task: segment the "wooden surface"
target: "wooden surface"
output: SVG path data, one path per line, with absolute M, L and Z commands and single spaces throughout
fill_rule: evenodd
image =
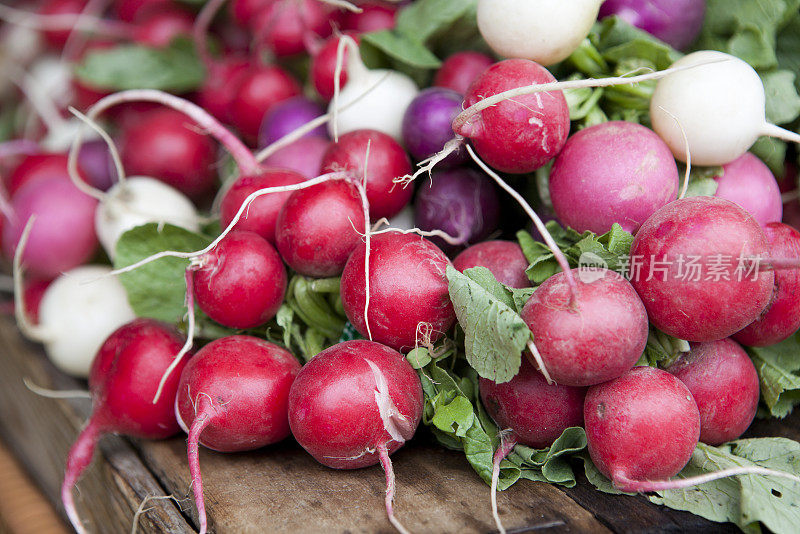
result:
M 379 466 L 350 472 L 332 470 L 319 465 L 290 439 L 281 444 L 251 453 L 222 454 L 200 449 L 210 530 L 219 534 L 276 532 L 311 533 L 392 533 L 383 508 L 384 477 Z M 150 501 L 139 522 L 139 532 L 196 533 L 184 437 L 159 442 L 132 441 L 109 435 L 102 440 L 98 456 L 79 483 L 76 495 L 80 513 L 91 531 L 106 533 L 129 532 L 136 509 L 147 496 L 172 494 L 181 504 L 168 500 Z M 64 401 L 41 398 L 28 391 L 21 381 L 24 376 L 45 387 L 73 389 L 85 386 L 58 373 L 43 356 L 40 348 L 22 340 L 10 319 L 0 320 L 0 355 L 3 367 L 0 376 L 0 435 L 61 514 L 59 491 L 67 451 L 90 409 L 89 400 Z M 498 496 L 501 516 L 509 532 L 566 532 L 587 533 L 738 532 L 733 525 L 712 523 L 693 515 L 653 505 L 643 497 L 613 496 L 598 493 L 583 477 L 572 490 L 523 480 Z M 412 533 L 488 533 L 494 529 L 489 506 L 489 490 L 468 465 L 463 455 L 434 445 L 423 428 L 412 442 L 392 456 L 397 478 L 395 513 Z M 800 416 L 777 423 L 757 422 L 753 435 L 781 435 L 799 439 Z

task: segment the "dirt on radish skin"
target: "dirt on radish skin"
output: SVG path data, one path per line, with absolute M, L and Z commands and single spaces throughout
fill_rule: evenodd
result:
M 61 492 L 62 500 L 70 520 L 77 531 L 85 532 L 75 508 L 72 491 L 81 475 L 91 462 L 97 442 L 104 433 L 117 433 L 141 439 L 165 439 L 180 430 L 175 416 L 174 401 L 183 364 L 166 380 L 160 401 L 153 403 L 153 398 L 162 376 L 183 344 L 183 339 L 173 326 L 150 319 L 136 319 L 113 332 L 105 341 L 95 357 L 89 376 L 89 387 L 93 402 L 93 413 L 70 450 Z
M 710 445 L 718 445 L 738 438 L 749 426 L 756 414 L 760 395 L 759 378 L 753 363 L 743 349 L 729 338 L 717 341 L 693 345 L 690 352 L 681 354 L 678 359 L 665 369 L 683 382 L 691 392 L 699 410 L 701 423 L 699 440 Z
M 192 479 L 192 487 L 200 518 L 201 533 L 206 531 L 206 519 L 199 460 L 198 444 L 219 452 L 237 452 L 257 449 L 282 440 L 289 436 L 288 405 L 291 386 L 300 370 L 300 363 L 285 349 L 257 337 L 238 335 L 218 339 L 205 346 L 187 363 L 180 376 L 177 392 L 169 399 L 174 399 L 174 413 L 182 429 L 189 435 L 187 451 Z
M 415 347 L 418 341 L 418 328 L 421 323 L 430 324 L 432 333 L 431 342 L 437 341 L 455 322 L 455 314 L 449 296 L 447 279 L 445 273 L 449 260 L 441 250 L 428 240 L 417 235 L 389 232 L 371 236 L 369 271 L 369 332 L 365 318 L 366 291 L 365 264 L 366 245 L 362 243 L 358 245 L 347 261 L 341 280 L 341 297 L 345 313 L 355 328 L 363 335 L 397 350 L 409 350 Z

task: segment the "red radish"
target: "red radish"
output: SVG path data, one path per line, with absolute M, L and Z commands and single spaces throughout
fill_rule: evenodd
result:
M 327 138 L 313 137 L 302 137 L 276 150 L 262 161 L 265 166 L 276 167 L 294 171 L 307 178 L 317 177 L 321 172 L 323 158 L 331 143 Z
M 455 313 L 449 298 L 448 283 L 445 272 L 450 262 L 440 249 L 423 237 L 391 231 L 387 233 L 373 235 L 371 239 L 368 283 L 365 274 L 365 257 L 367 249 L 365 244 L 359 244 L 347 261 L 341 280 L 341 295 L 343 307 L 349 320 L 362 335 L 398 350 L 411 350 L 418 343 L 417 334 L 420 324 L 429 324 L 432 330 L 431 343 L 437 340 L 455 323 Z M 365 307 L 368 308 L 369 326 L 365 318 Z
M 337 469 L 352 469 L 374 465 L 380 462 L 386 474 L 386 508 L 390 521 L 402 532 L 406 532 L 394 517 L 392 506 L 394 490 L 394 476 L 389 456 L 413 436 L 421 418 L 424 405 L 423 393 L 418 376 L 402 354 L 376 342 L 357 340 L 340 343 L 321 352 L 302 368 L 291 389 L 289 400 L 289 422 L 293 435 L 300 445 L 322 464 Z
M 340 40 L 340 36 L 335 36 L 328 39 L 320 49 L 312 57 L 309 76 L 312 84 L 317 92 L 323 100 L 328 101 L 332 99 L 335 91 L 335 76 L 338 45 Z M 340 87 L 345 87 L 347 80 L 347 73 L 346 68 L 342 68 L 339 78 Z M 343 53 L 343 67 L 346 66 L 347 56 L 348 53 L 346 49 Z M 352 33 L 347 33 L 348 36 L 358 42 L 358 37 Z
M 114 0 L 113 5 L 113 10 L 121 21 L 128 22 L 134 22 L 141 11 L 153 4 L 172 4 L 171 0 Z
M 645 308 L 630 283 L 616 272 L 603 269 L 578 268 L 573 271 L 577 280 L 577 294 L 573 297 L 563 271 L 550 277 L 536 289 L 519 314 L 531 330 L 533 341 L 544 365 L 543 373 L 557 383 L 572 386 L 589 386 L 617 378 L 630 369 L 642 355 L 648 339 L 648 323 Z
M 800 272 L 796 269 L 781 269 L 774 272 L 774 286 L 770 302 L 758 318 L 741 330 L 732 336 L 735 340 L 745 345 L 754 346 L 769 346 L 784 340 L 800 328 L 800 301 L 797 297 L 800 292 Z M 774 258 L 800 259 L 800 232 L 784 223 L 770 223 L 763 228 L 769 245 L 770 256 Z
M 63 153 L 38 153 L 25 156 L 19 164 L 7 177 L 5 181 L 6 188 L 10 196 L 14 196 L 18 189 L 28 182 L 43 178 L 60 177 L 68 181 L 70 178 L 67 165 L 68 159 L 67 155 Z M 80 168 L 78 171 L 80 176 L 83 181 L 87 181 L 84 177 L 84 172 Z
M 247 58 L 236 56 L 232 56 L 209 62 L 206 66 L 207 74 L 203 84 L 197 95 L 197 103 L 219 120 L 228 121 L 231 114 L 231 107 L 237 96 L 237 88 L 248 71 L 250 64 Z
M 246 198 L 255 191 L 266 188 L 300 183 L 305 181 L 305 177 L 293 171 L 278 169 L 269 169 L 258 175 L 248 175 L 239 177 L 225 193 L 221 202 L 220 221 L 223 227 L 227 227 L 231 222 Z M 275 227 L 279 212 L 292 192 L 268 194 L 258 198 L 251 203 L 245 213 L 236 225 L 237 229 L 255 232 L 272 244 L 275 244 Z
M 389 4 L 382 2 L 369 1 L 367 2 L 359 3 L 358 7 L 362 10 L 360 13 L 352 12 L 346 12 L 342 18 L 342 25 L 343 29 L 360 33 L 373 32 L 394 28 L 396 22 L 397 8 Z
M 764 233 L 756 221 L 741 207 L 727 200 L 703 196 L 677 200 L 658 210 L 641 226 L 631 246 L 629 267 L 631 282 L 645 305 L 650 321 L 658 328 L 668 334 L 689 341 L 711 341 L 730 336 L 757 319 L 769 302 L 773 291 L 774 274 L 760 263 L 747 258 L 767 255 L 768 247 Z
M 198 198 L 208 193 L 213 188 L 216 178 L 214 166 L 216 158 L 215 145 L 209 137 L 197 131 L 193 124 L 183 113 L 170 109 L 157 109 L 150 112 L 142 114 L 136 122 L 127 126 L 122 133 L 121 153 L 124 165 L 128 173 L 156 178 L 172 186 L 190 197 Z
M 654 367 L 635 367 L 619 378 L 588 388 L 584 406 L 585 426 L 590 456 L 600 472 L 609 477 L 617 488 L 626 491 L 638 491 L 639 482 L 659 480 L 674 476 L 688 463 L 698 441 L 700 433 L 700 414 L 689 389 L 675 376 Z
M 461 272 L 473 267 L 480 266 L 487 268 L 499 282 L 509 287 L 516 288 L 530 287 L 531 283 L 526 274 L 526 270 L 529 264 L 523 253 L 519 244 L 509 241 L 493 240 L 495 241 L 487 241 L 470 246 L 453 259 L 453 266 Z
M 474 80 L 489 67 L 495 62 L 488 56 L 479 52 L 469 51 L 463 52 L 458 52 L 446 58 L 434 77 L 433 86 L 448 88 L 464 95 Z
M 262 66 L 258 65 L 252 67 L 239 78 L 235 91 L 236 96 L 231 103 L 230 120 L 248 141 L 255 145 L 257 140 L 259 129 L 265 114 L 277 103 L 300 94 L 302 89 L 299 84 L 287 71 L 277 66 Z
M 261 325 L 274 317 L 283 300 L 287 282 L 286 272 L 279 255 L 272 245 L 259 235 L 250 231 L 235 230 L 227 235 L 214 249 L 196 260 L 195 267 L 190 267 L 194 272 L 193 290 L 199 306 L 210 318 L 225 326 L 241 329 L 251 328 Z
M 679 181 L 678 170 L 669 147 L 651 130 L 641 125 L 623 121 L 611 121 L 586 128 L 572 135 L 554 161 L 549 180 L 549 192 L 555 213 L 560 221 L 579 232 L 588 230 L 600 234 L 610 231 L 613 224 L 618 223 L 628 232 L 635 233 L 644 221 L 658 209 L 677 198 Z
M 331 19 L 336 19 L 336 14 L 331 12 L 330 7 L 317 0 L 274 0 L 257 11 L 250 25 L 260 44 L 268 49 L 277 57 L 283 57 L 298 54 L 306 50 L 305 43 L 311 36 L 326 37 L 332 32 Z
M 460 115 L 454 120 L 453 127 L 456 134 L 469 138 L 481 158 L 492 167 L 502 172 L 517 173 L 528 173 L 539 168 L 555 157 L 565 144 L 569 131 L 569 111 L 562 91 L 550 91 L 528 95 L 521 95 L 480 111 L 466 118 Z M 514 59 L 498 62 L 482 73 L 473 83 L 465 96 L 464 107 L 471 106 L 489 97 L 517 87 L 554 82 L 555 78 L 543 67 L 533 61 Z
M 37 13 L 43 16 L 66 15 L 77 15 L 81 14 L 86 6 L 88 0 L 47 0 L 38 8 Z M 43 32 L 45 40 L 50 47 L 57 50 L 62 50 L 72 32 L 72 29 L 51 29 Z
M 188 362 L 180 375 L 180 381 L 176 395 L 167 396 L 174 404 L 174 412 L 180 425 L 189 436 L 187 450 L 194 494 L 199 516 L 200 533 L 206 532 L 207 524 L 200 469 L 198 444 L 219 452 L 234 452 L 252 450 L 283 440 L 289 435 L 288 404 L 290 388 L 300 369 L 300 364 L 288 351 L 264 340 L 249 336 L 230 336 L 213 341 L 205 346 Z
M 39 315 L 40 305 L 43 297 L 52 280 L 44 279 L 30 279 L 25 281 L 24 286 L 24 291 L 23 295 L 25 311 L 31 323 L 35 325 L 39 323 Z
M 138 43 L 154 47 L 166 47 L 176 38 L 180 36 L 188 37 L 192 35 L 194 17 L 192 13 L 180 8 L 172 2 L 164 4 L 152 4 L 142 9 L 136 19 L 132 38 Z
M 738 204 L 751 214 L 762 227 L 771 222 L 780 222 L 782 217 L 782 209 L 781 192 L 774 176 L 768 167 L 756 156 L 751 153 L 747 152 L 733 161 L 722 166 L 723 171 L 722 175 L 714 177 L 718 185 L 714 196 L 732 201 Z
M 356 185 L 347 179 L 329 181 L 292 193 L 281 209 L 275 227 L 276 246 L 285 262 L 295 271 L 306 276 L 319 277 L 335 276 L 341 273 L 352 251 L 358 246 L 365 231 L 364 210 Z
M 340 136 L 339 141 L 330 145 L 322 160 L 322 172 L 342 170 L 352 171 L 355 177 L 362 178 L 366 170 L 366 193 L 370 208 L 370 215 L 373 220 L 396 215 L 408 204 L 413 193 L 413 188 L 396 185 L 395 179 L 412 173 L 411 162 L 402 146 L 390 136 L 376 130 L 365 129 L 353 131 Z
M 237 23 L 244 27 L 250 27 L 258 13 L 268 7 L 275 0 L 232 0 L 230 3 L 230 11 L 232 16 Z
M 166 383 L 163 396 L 159 402 L 153 404 L 153 397 L 161 376 L 183 344 L 181 336 L 171 325 L 150 319 L 138 319 L 119 328 L 106 339 L 94 360 L 89 377 L 89 385 L 94 407 L 93 413 L 70 450 L 61 492 L 62 500 L 71 523 L 78 532 L 85 532 L 74 504 L 72 490 L 83 472 L 90 464 L 99 438 L 106 433 L 117 433 L 144 439 L 164 439 L 179 431 L 173 406 L 178 387 L 178 373 Z
M 97 201 L 81 192 L 73 183 L 60 176 L 50 176 L 28 182 L 19 189 L 11 200 L 12 219 L 3 225 L 3 250 L 8 258 L 12 258 L 25 224 L 33 214 L 37 216 L 23 258 L 26 267 L 37 277 L 52 278 L 63 272 L 87 262 L 96 250 L 98 242 L 94 227 L 94 217 Z
M 700 416 L 700 441 L 715 446 L 738 438 L 749 426 L 756 414 L 760 395 L 759 378 L 755 368 L 749 357 L 739 345 L 730 339 L 725 339 L 706 343 L 694 344 L 689 352 L 683 353 L 666 370 L 682 381 L 690 391 L 698 407 Z

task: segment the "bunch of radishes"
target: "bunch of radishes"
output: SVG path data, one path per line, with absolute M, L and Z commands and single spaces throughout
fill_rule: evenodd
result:
M 427 369 L 410 355 L 423 348 L 432 359 L 465 359 L 479 374 L 482 405 L 503 432 L 497 438 L 493 487 L 503 458 L 518 444 L 546 449 L 569 427 L 584 427 L 593 464 L 622 491 L 666 490 L 703 481 L 669 481 L 685 467 L 699 441 L 715 446 L 739 437 L 754 419 L 759 399 L 759 377 L 743 346 L 768 346 L 789 338 L 800 328 L 800 232 L 782 222 L 781 190 L 769 169 L 747 150 L 760 134 L 797 140 L 799 136 L 766 122 L 762 81 L 748 64 L 719 51 L 688 54 L 666 71 L 611 79 L 558 82 L 545 67 L 565 61 L 582 44 L 597 17 L 602 1 L 479 0 L 473 17 L 493 55 L 467 50 L 449 56 L 423 91 L 409 75 L 390 68 L 366 68 L 359 45 L 389 34 L 417 4 L 307 0 L 229 0 L 209 0 L 198 13 L 170 0 L 115 1 L 49 0 L 28 14 L 13 6 L 0 8 L 0 18 L 41 29 L 30 34 L 63 77 L 61 86 L 45 87 L 33 74 L 45 60 L 19 53 L 11 72 L 22 93 L 10 99 L 35 110 L 41 119 L 15 125 L 17 137 L 0 145 L 4 178 L 2 250 L 14 263 L 17 321 L 63 371 L 88 380 L 96 409 L 70 453 L 61 497 L 76 530 L 84 530 L 71 496 L 102 432 L 159 440 L 184 429 L 201 533 L 207 529 L 198 456 L 199 445 L 223 452 L 252 450 L 292 436 L 320 463 L 337 469 L 382 465 L 387 478 L 386 509 L 393 526 L 406 531 L 393 514 L 394 477 L 389 456 L 413 436 L 424 414 L 437 405 L 420 383 Z M 72 61 L 85 70 L 131 45 L 136 54 L 178 54 L 180 38 L 191 38 L 205 74 L 185 98 L 146 86 L 115 92 L 70 75 Z M 571 134 L 569 90 L 657 80 L 649 111 L 653 129 L 627 121 L 602 122 Z M 586 266 L 603 257 L 568 257 L 524 197 L 530 189 L 512 175 L 528 175 L 550 164 L 544 196 L 557 219 L 590 241 L 615 229 L 631 239 L 601 251 L 615 256 L 616 270 Z M 165 301 L 158 293 L 146 305 L 118 280 L 157 260 L 177 266 L 138 284 L 180 287 L 187 313 L 175 323 L 135 317 Z M 558 267 L 535 289 L 526 271 L 540 263 L 517 243 L 497 238 L 511 231 L 501 188 L 525 209 Z M 722 167 L 714 196 L 686 197 L 691 163 Z M 650 338 L 667 335 L 682 349 L 651 367 L 642 358 Z M 327 335 L 314 334 L 319 351 L 291 342 L 297 329 L 311 336 L 319 320 L 327 325 Z M 689 2 L 681 23 L 699 29 L 703 2 Z M 694 36 L 659 27 L 675 46 L 686 46 Z M 289 301 L 286 288 L 304 284 L 304 302 Z M 344 319 L 364 339 L 342 341 Z M 144 225 L 155 225 L 152 242 L 135 242 Z M 718 473 L 713 476 L 749 473 L 796 477 L 763 469 Z M 305 290 L 315 284 L 333 287 L 324 298 Z M 683 184 L 675 159 L 688 164 Z M 215 328 L 211 334 L 198 327 L 198 317 Z M 484 354 L 486 339 L 498 343 Z

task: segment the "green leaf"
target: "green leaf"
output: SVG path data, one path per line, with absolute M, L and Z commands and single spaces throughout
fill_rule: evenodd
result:
M 796 77 L 794 72 L 787 70 L 774 70 L 766 72 L 761 72 L 760 74 L 764 87 L 766 98 L 766 117 L 769 122 L 776 124 L 783 124 L 791 122 L 800 115 L 800 97 L 795 86 Z
M 467 269 L 462 273 L 485 289 L 496 299 L 500 301 L 509 307 L 514 308 L 514 301 L 511 290 L 496 280 L 496 279 L 489 269 L 481 266 L 471 268 Z
M 408 352 L 406 358 L 415 370 L 424 367 L 429 364 L 432 360 L 430 353 L 427 348 L 423 347 L 418 347 Z
M 757 139 L 750 149 L 750 151 L 761 159 L 770 169 L 775 176 L 781 176 L 785 173 L 784 165 L 786 157 L 787 143 L 781 140 L 775 138 L 762 136 Z
M 173 323 L 178 323 L 186 312 L 185 301 L 186 288 L 184 274 L 189 260 L 168 257 L 159 259 L 130 272 L 120 274 L 120 280 L 127 291 L 128 299 L 137 316 L 154 318 Z M 130 265 L 159 252 L 170 250 L 181 252 L 189 252 L 203 249 L 211 242 L 209 238 L 169 224 L 160 225 L 155 223 L 151 223 L 126 231 L 117 243 L 114 267 L 119 268 Z
M 466 14 L 475 12 L 478 0 L 419 0 L 400 10 L 397 18 L 396 31 L 413 38 L 422 43 L 439 33 L 445 31 L 460 18 Z
M 511 305 L 507 304 L 508 300 L 500 300 L 491 291 L 449 265 L 447 271 L 450 297 L 453 304 L 458 321 L 465 333 L 465 350 L 467 360 L 480 376 L 500 383 L 510 381 L 517 373 L 521 364 L 521 354 L 530 338 L 530 331 L 526 324 Z
M 178 93 L 185 93 L 199 88 L 205 78 L 205 70 L 190 41 L 183 39 L 177 39 L 167 47 L 155 48 L 138 45 L 121 45 L 113 48 L 93 51 L 87 54 L 82 63 L 76 67 L 76 76 L 84 83 L 93 88 L 109 90 L 144 89 L 158 89 Z
M 391 30 L 383 30 L 376 32 L 366 33 L 361 36 L 361 39 L 394 59 L 412 67 L 426 69 L 434 69 L 441 66 L 441 61 L 420 42 L 405 35 Z
M 715 193 L 718 187 L 718 182 L 712 178 L 701 178 L 690 181 L 686 190 L 684 197 L 707 196 L 714 196 Z
M 781 418 L 789 414 L 794 406 L 800 399 L 800 333 L 795 333 L 793 336 L 782 342 L 768 347 L 747 347 L 759 376 L 762 399 L 773 416 Z
M 535 449 L 522 445 L 517 445 L 509 456 L 519 456 L 521 465 L 534 466 L 539 469 L 540 480 L 548 482 L 561 484 L 567 487 L 573 487 L 576 482 L 575 476 L 569 461 L 572 456 L 584 450 L 587 445 L 586 433 L 582 427 L 572 427 L 564 430 L 551 446 L 543 449 Z M 534 471 L 522 476 L 528 479 Z

